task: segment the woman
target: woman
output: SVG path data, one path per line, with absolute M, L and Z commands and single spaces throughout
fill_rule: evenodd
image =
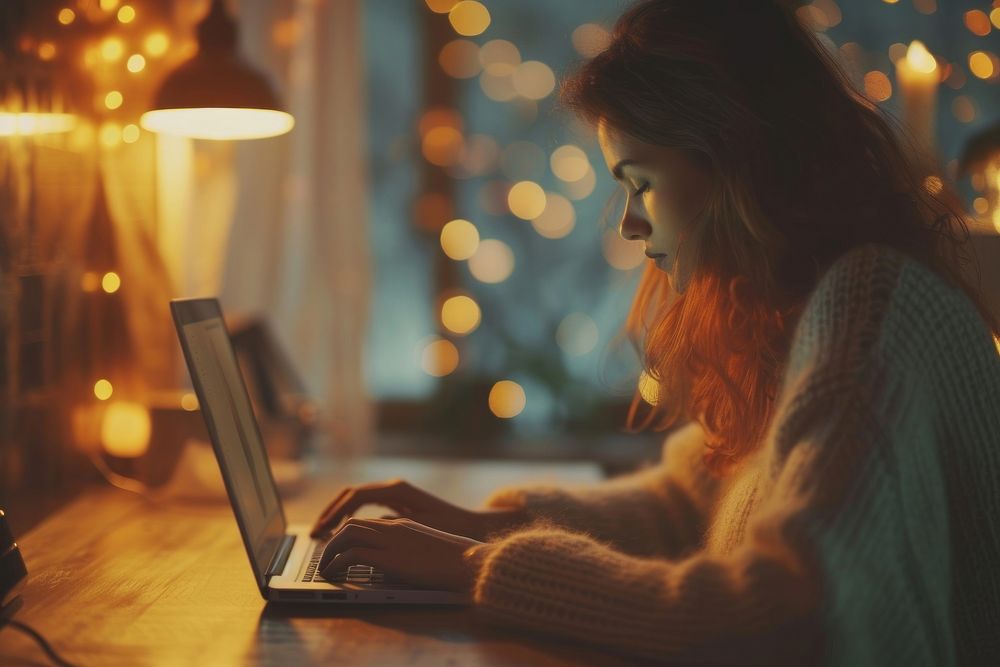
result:
M 643 242 L 650 260 L 626 326 L 659 393 L 645 426 L 659 415 L 658 430 L 687 423 L 664 442 L 662 464 L 592 486 L 500 488 L 479 511 L 455 507 L 401 480 L 343 490 L 317 521 L 318 536 L 368 502 L 391 506 L 402 519 L 351 520 L 329 542 L 322 564 L 328 574 L 361 561 L 418 584 L 469 591 L 477 611 L 503 625 L 594 644 L 634 656 L 684 662 L 831 664 L 974 664 L 1000 654 L 1000 382 L 999 327 L 958 263 L 969 235 L 960 214 L 924 185 L 923 175 L 880 110 L 854 90 L 840 69 L 791 11 L 769 2 L 650 0 L 631 6 L 615 25 L 609 46 L 562 83 L 561 100 L 594 125 L 608 169 L 628 193 L 619 233 Z M 637 394 L 628 417 L 631 428 L 641 399 Z

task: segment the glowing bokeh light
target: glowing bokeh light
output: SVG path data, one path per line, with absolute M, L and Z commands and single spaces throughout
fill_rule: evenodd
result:
M 448 13 L 459 0 L 425 0 L 428 7 L 432 12 L 441 14 Z
M 943 181 L 938 175 L 928 175 L 923 181 L 923 187 L 928 192 L 935 195 L 940 193 L 943 189 Z
M 530 221 L 538 235 L 551 239 L 563 238 L 571 232 L 575 225 L 576 217 L 575 209 L 571 201 L 563 195 L 552 192 L 547 192 L 545 208 L 540 215 Z
M 591 167 L 586 154 L 580 147 L 570 144 L 557 147 L 550 157 L 550 165 L 553 173 L 562 180 L 568 182 L 578 181 L 586 176 L 587 172 Z
M 121 287 L 121 280 L 117 273 L 113 272 L 108 272 L 103 275 L 101 283 L 103 291 L 110 294 L 115 292 Z
M 515 44 L 507 40 L 499 39 L 495 39 L 487 42 L 480 47 L 477 56 L 482 67 L 487 68 L 492 66 L 501 65 L 509 67 L 508 72 L 512 72 L 514 67 L 521 63 L 521 56 L 519 51 Z
M 876 101 L 881 102 L 888 100 L 891 96 L 892 92 L 891 82 L 886 74 L 876 69 L 865 74 L 864 79 L 864 88 L 867 95 L 872 99 Z
M 452 165 L 460 159 L 463 147 L 463 138 L 461 133 L 453 127 L 447 126 L 436 126 L 423 135 L 421 147 L 423 155 L 428 162 L 440 166 Z
M 71 9 L 67 7 L 60 10 L 58 14 L 58 20 L 60 24 L 65 25 L 69 25 L 75 20 L 76 16 L 75 12 Z
M 101 440 L 105 450 L 111 455 L 130 458 L 141 456 L 147 451 L 151 433 L 151 421 L 149 410 L 141 404 L 129 402 L 117 401 L 108 405 L 102 419 L 101 428 Z
M 54 113 L 25 113 L 0 111 L 0 136 L 13 136 L 34 135 L 66 132 L 72 130 L 76 123 L 76 117 L 70 114 Z
M 459 34 L 465 36 L 474 36 L 482 34 L 490 25 L 491 19 L 488 9 L 481 3 L 476 0 L 461 0 L 452 7 L 448 14 L 449 20 L 454 30 Z
M 124 45 L 121 39 L 114 37 L 109 37 L 101 42 L 100 50 L 102 58 L 108 62 L 112 62 L 116 61 L 122 57 L 124 50 Z
M 556 335 L 556 340 L 559 346 L 568 354 L 572 356 L 584 356 L 593 350 L 598 342 L 599 334 L 598 328 L 594 320 L 585 314 L 577 312 L 564 317 L 557 328 Z
M 127 124 L 122 130 L 122 141 L 127 144 L 131 144 L 137 142 L 140 137 L 140 128 L 134 124 Z
M 531 60 L 523 62 L 515 68 L 512 74 L 512 84 L 517 93 L 529 99 L 538 100 L 545 98 L 554 90 L 556 83 L 555 76 L 551 68 L 543 62 Z
M 126 65 L 129 72 L 134 73 L 140 72 L 145 68 L 146 62 L 145 57 L 140 54 L 133 54 L 128 59 Z
M 454 39 L 443 46 L 439 54 L 438 61 L 444 72 L 454 78 L 465 79 L 477 76 L 482 69 L 478 56 L 479 47 L 474 42 L 464 39 Z
M 968 62 L 970 71 L 977 77 L 984 80 L 992 78 L 997 72 L 997 66 L 995 62 L 996 56 L 984 51 L 975 51 L 969 54 Z
M 522 412 L 526 404 L 526 398 L 524 390 L 518 383 L 508 380 L 502 380 L 495 383 L 489 393 L 488 402 L 491 412 L 499 418 L 513 418 Z
M 116 90 L 112 90 L 105 95 L 104 100 L 104 104 L 107 109 L 112 110 L 120 108 L 123 103 L 123 96 L 121 92 Z
M 964 13 L 964 21 L 965 25 L 969 31 L 978 36 L 984 36 L 988 35 L 992 28 L 990 21 L 990 17 L 984 12 L 980 10 L 971 10 Z
M 460 359 L 459 351 L 453 343 L 446 339 L 437 338 L 424 347 L 421 356 L 421 367 L 428 374 L 435 377 L 443 377 L 453 372 L 458 366 Z
M 146 130 L 164 134 L 211 140 L 234 140 L 264 138 L 282 135 L 290 131 L 294 126 L 294 118 L 289 114 L 281 111 L 266 109 L 196 108 L 188 109 L 167 109 L 148 111 L 141 116 L 140 125 Z
M 596 174 L 593 168 L 589 168 L 585 176 L 581 179 L 573 182 L 561 184 L 562 189 L 570 199 L 578 201 L 585 199 L 592 194 L 596 186 Z
M 544 191 L 537 183 L 530 181 L 520 181 L 510 188 L 507 198 L 508 207 L 514 215 L 524 220 L 530 220 L 539 216 L 544 210 L 546 203 L 546 196 Z
M 170 42 L 168 36 L 163 32 L 158 32 L 160 31 L 149 34 L 144 41 L 144 49 L 148 55 L 155 57 L 163 56 L 169 47 Z
M 107 122 L 100 125 L 99 136 L 99 140 L 102 146 L 106 148 L 112 148 L 121 143 L 122 135 L 122 127 L 117 123 L 111 122 Z
M 513 271 L 515 263 L 513 251 L 505 242 L 495 239 L 485 239 L 480 242 L 475 252 L 468 260 L 468 266 L 471 273 L 477 280 L 486 283 L 498 283 L 507 279 Z
M 602 243 L 602 251 L 605 258 L 610 265 L 616 269 L 623 271 L 631 270 L 641 265 L 643 261 L 647 259 L 644 253 L 644 244 L 639 241 L 627 241 L 623 239 L 616 229 L 606 231 L 603 236 Z
M 44 61 L 49 61 L 56 57 L 57 51 L 55 44 L 50 41 L 44 41 L 39 44 L 37 53 L 40 59 Z
M 573 32 L 571 36 L 571 40 L 574 48 L 580 55 L 586 58 L 591 58 L 595 56 L 606 48 L 610 41 L 610 36 L 607 30 L 598 24 L 589 23 L 578 26 Z
M 199 404 L 196 394 L 190 392 L 186 392 L 181 396 L 180 403 L 183 410 L 191 412 L 198 410 Z
M 136 17 L 136 11 L 131 5 L 124 5 L 117 11 L 117 18 L 120 23 L 125 24 L 131 23 Z
M 98 400 L 107 400 L 113 395 L 113 387 L 110 381 L 106 379 L 100 379 L 95 382 L 93 389 L 93 393 Z
M 486 96 L 495 101 L 506 102 L 514 99 L 518 94 L 514 87 L 512 76 L 515 66 L 503 64 L 495 64 L 486 67 L 481 73 L 479 77 L 480 86 Z
M 488 135 L 482 134 L 475 134 L 466 138 L 460 160 L 464 169 L 471 175 L 483 175 L 495 168 L 500 155 L 500 149 L 495 139 Z
M 480 236 L 478 230 L 474 224 L 465 219 L 456 219 L 445 224 L 441 231 L 440 238 L 440 244 L 444 253 L 450 258 L 456 260 L 465 260 L 472 256 L 478 248 Z
M 478 304 L 471 298 L 465 295 L 456 295 L 445 300 L 441 308 L 441 321 L 443 326 L 456 335 L 467 335 L 476 329 L 480 323 L 481 313 Z

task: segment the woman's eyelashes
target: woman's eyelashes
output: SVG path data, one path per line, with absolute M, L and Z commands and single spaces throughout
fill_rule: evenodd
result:
M 648 190 L 650 185 L 648 181 L 630 194 L 634 197 L 638 197 Z

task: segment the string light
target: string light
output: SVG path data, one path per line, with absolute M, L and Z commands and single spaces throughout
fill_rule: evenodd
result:
M 102 401 L 108 400 L 113 395 L 113 387 L 110 381 L 106 379 L 99 379 L 94 383 L 93 392 L 95 397 Z
M 123 24 L 131 23 L 136 18 L 136 12 L 134 8 L 129 5 L 124 5 L 118 10 L 117 17 L 118 21 Z
M 75 20 L 76 16 L 75 12 L 71 9 L 67 7 L 60 10 L 58 14 L 58 20 L 60 24 L 65 25 L 69 25 Z
M 121 280 L 117 273 L 113 272 L 108 272 L 104 274 L 101 282 L 102 288 L 106 293 L 114 293 L 121 287 Z
M 145 68 L 146 62 L 145 57 L 137 53 L 130 56 L 127 61 L 126 66 L 129 72 L 133 73 L 137 73 L 141 71 Z
M 114 110 L 120 108 L 123 103 L 123 97 L 120 91 L 112 90 L 105 95 L 104 102 L 105 106 L 110 110 Z

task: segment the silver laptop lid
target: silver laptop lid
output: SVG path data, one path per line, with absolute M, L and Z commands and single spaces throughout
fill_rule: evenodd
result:
M 249 396 L 224 323 L 219 302 L 215 299 L 176 299 L 171 301 L 171 310 L 185 358 L 241 534 L 259 587 L 266 598 L 268 567 L 286 534 L 286 521 Z

